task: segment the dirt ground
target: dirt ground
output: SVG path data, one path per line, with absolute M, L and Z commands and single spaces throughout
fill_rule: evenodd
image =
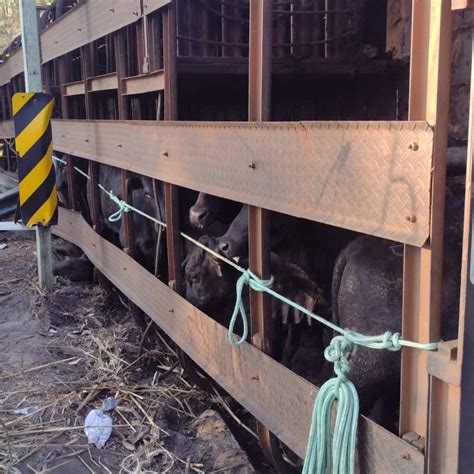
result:
M 43 295 L 37 284 L 34 233 L 0 233 L 0 472 L 102 473 L 177 472 L 272 472 L 259 453 L 256 439 L 248 432 L 254 430 L 252 418 L 229 398 L 216 391 L 210 395 L 194 387 L 183 376 L 172 343 L 150 326 L 146 337 L 134 324 L 125 303 L 116 292 L 111 294 L 91 283 L 72 283 L 57 277 L 54 293 Z M 84 419 L 91 409 L 101 408 L 103 400 L 111 395 L 119 404 L 110 414 L 113 420 L 112 435 L 102 450 L 88 444 L 84 431 Z M 243 429 L 241 420 L 248 426 Z M 58 240 L 55 245 L 65 245 Z

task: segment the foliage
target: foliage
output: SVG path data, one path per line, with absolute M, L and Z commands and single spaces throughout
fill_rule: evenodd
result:
M 0 0 L 0 51 L 2 51 L 20 31 L 20 24 L 18 10 L 18 0 Z
M 19 5 L 19 0 L 0 0 L 0 54 L 8 45 L 20 32 Z M 35 4 L 43 6 L 51 4 L 53 0 L 37 0 Z

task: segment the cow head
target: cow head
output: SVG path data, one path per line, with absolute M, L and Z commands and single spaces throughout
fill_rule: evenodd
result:
M 248 255 L 248 206 L 245 205 L 232 222 L 226 233 L 217 239 L 217 243 L 220 253 L 221 253 L 228 258 L 245 257 Z
M 203 229 L 207 227 L 215 221 L 216 217 L 219 213 L 222 199 L 205 193 L 199 193 L 198 197 L 194 205 L 189 209 L 189 219 L 191 226 L 197 229 Z
M 196 245 L 192 247 L 183 264 L 185 270 L 186 292 L 186 299 L 195 306 L 205 311 L 221 310 L 223 306 L 227 305 L 234 294 L 235 283 L 238 276 L 236 271 Z M 213 250 L 217 250 L 216 239 L 207 236 L 199 238 L 200 242 Z
M 217 222 L 229 225 L 235 217 L 241 208 L 241 204 L 205 193 L 199 193 L 197 200 L 189 210 L 189 220 L 192 227 L 199 230 L 205 230 L 207 235 L 209 235 L 209 229 Z

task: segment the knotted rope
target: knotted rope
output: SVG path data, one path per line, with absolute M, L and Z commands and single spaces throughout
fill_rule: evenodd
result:
M 243 270 L 243 271 L 236 284 L 236 300 L 233 313 L 229 324 L 228 333 L 228 339 L 231 345 L 237 346 L 243 343 L 247 339 L 248 333 L 248 321 L 242 297 L 243 289 L 245 285 L 249 285 L 254 290 L 260 292 L 264 292 L 272 286 L 274 280 L 272 276 L 269 280 L 262 280 L 249 270 Z M 243 328 L 241 339 L 236 339 L 234 335 L 234 329 L 239 313 L 241 317 Z
M 332 474 L 352 474 L 354 470 L 354 457 L 359 411 L 359 399 L 354 384 L 346 377 L 350 370 L 349 356 L 353 353 L 355 346 L 346 336 L 335 336 L 324 353 L 326 359 L 334 364 L 334 370 L 336 377 L 329 380 L 321 387 L 314 405 L 312 420 L 303 470 L 302 474 L 325 474 L 330 466 Z M 337 401 L 337 410 L 333 435 L 331 433 L 331 417 L 333 408 Z
M 123 214 L 132 211 L 132 207 L 128 205 L 126 201 L 122 200 L 115 195 L 112 191 L 106 191 L 104 188 L 104 191 L 108 196 L 119 208 L 116 212 L 112 214 L 108 217 L 108 221 L 112 223 L 122 220 Z

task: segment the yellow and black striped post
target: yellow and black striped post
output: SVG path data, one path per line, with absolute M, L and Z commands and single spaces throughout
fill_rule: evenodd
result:
M 23 223 L 28 226 L 57 224 L 58 204 L 54 167 L 52 160 L 53 151 L 51 125 L 50 120 L 55 100 L 51 94 L 37 93 L 17 93 L 12 97 L 16 148 L 18 155 L 19 197 L 21 214 Z

